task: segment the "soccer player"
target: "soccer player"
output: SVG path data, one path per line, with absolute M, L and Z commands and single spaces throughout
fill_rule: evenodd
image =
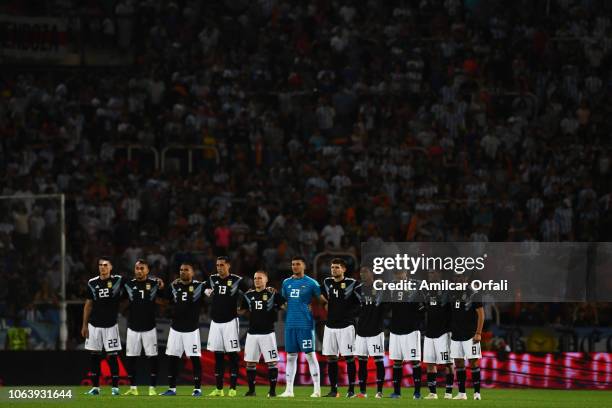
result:
M 236 389 L 238 369 L 238 354 L 240 350 L 239 338 L 238 301 L 248 289 L 243 277 L 230 273 L 230 259 L 225 256 L 219 256 L 216 261 L 217 274 L 211 275 L 205 283 L 205 292 L 208 296 L 212 296 L 211 315 L 211 322 L 208 339 L 207 349 L 215 353 L 215 368 L 216 388 L 208 396 L 224 396 L 223 383 L 225 354 L 229 355 L 230 367 L 230 388 L 227 395 L 231 397 L 236 396 Z
M 166 396 L 176 396 L 176 380 L 183 353 L 190 358 L 193 368 L 193 377 L 194 389 L 191 396 L 197 397 L 201 396 L 201 343 L 199 325 L 200 310 L 203 297 L 204 286 L 202 282 L 193 279 L 194 271 L 194 265 L 188 262 L 183 262 L 180 266 L 179 277 L 168 286 L 165 292 L 166 296 L 174 306 L 171 325 L 168 337 L 166 351 L 169 361 L 168 390 L 159 395 Z
M 125 283 L 124 289 L 129 301 L 129 313 L 126 346 L 126 366 L 130 383 L 130 389 L 123 395 L 138 395 L 135 379 L 135 375 L 137 360 L 143 349 L 149 363 L 150 375 L 149 396 L 157 395 L 156 389 L 158 368 L 158 357 L 156 323 L 155 316 L 157 298 L 164 289 L 163 281 L 159 279 L 148 278 L 149 270 L 148 263 L 143 259 L 138 259 L 134 267 L 134 278 Z
M 121 348 L 121 344 L 117 322 L 117 318 L 119 303 L 122 292 L 123 278 L 118 275 L 111 275 L 112 263 L 109 257 L 102 257 L 98 259 L 99 276 L 88 280 L 87 297 L 84 307 L 81 333 L 85 340 L 85 349 L 91 351 L 91 378 L 93 386 L 87 394 L 92 395 L 99 395 L 100 391 L 99 384 L 101 352 L 105 349 L 112 378 L 112 395 L 120 395 L 118 384 L 118 366 L 117 355 Z
M 281 294 L 287 301 L 287 308 L 285 324 L 285 349 L 287 353 L 286 376 L 286 390 L 278 397 L 294 397 L 293 385 L 297 368 L 298 351 L 305 353 L 314 387 L 311 397 L 316 398 L 321 397 L 320 384 L 320 371 L 315 352 L 315 343 L 314 320 L 310 307 L 313 298 L 325 303 L 325 299 L 321 294 L 320 286 L 317 281 L 305 275 L 306 262 L 304 257 L 298 256 L 293 258 L 291 262 L 292 276 L 283 281 Z
M 480 371 L 479 360 L 481 357 L 481 347 L 480 343 L 484 320 L 484 311 L 482 303 L 476 300 L 476 293 L 472 291 L 457 294 L 452 300 L 451 307 L 451 357 L 455 363 L 459 392 L 453 399 L 466 400 L 465 384 L 466 380 L 465 359 L 468 358 L 471 367 L 472 381 L 474 389 L 474 400 L 481 400 L 480 389 Z
M 256 396 L 255 390 L 256 368 L 262 354 L 268 366 L 269 387 L 268 397 L 275 397 L 278 372 L 277 364 L 278 358 L 278 353 L 274 327 L 274 323 L 276 319 L 278 310 L 283 307 L 286 301 L 280 294 L 266 289 L 268 278 L 266 271 L 260 270 L 254 273 L 254 283 L 255 289 L 247 291 L 244 296 L 245 301 L 243 305 L 249 312 L 249 327 L 246 340 L 244 358 L 246 363 L 247 377 L 249 389 L 245 396 Z
M 359 379 L 360 393 L 356 396 L 359 398 L 367 398 L 367 383 L 368 371 L 367 367 L 369 356 L 373 357 L 376 365 L 376 374 L 377 392 L 374 398 L 382 398 L 383 394 L 382 390 L 385 379 L 384 354 L 384 343 L 385 339 L 383 329 L 383 324 L 385 309 L 381 292 L 377 292 L 372 288 L 373 280 L 372 273 L 366 268 L 361 268 L 360 272 L 362 283 L 357 289 L 357 294 L 361 303 L 361 307 L 357 324 L 355 344 L 354 348 L 355 354 L 359 360 Z
M 354 279 L 345 277 L 346 267 L 345 261 L 339 257 L 331 260 L 331 277 L 325 278 L 323 284 L 324 290 L 323 294 L 327 300 L 328 318 L 324 330 L 322 354 L 328 358 L 328 376 L 332 390 L 324 397 L 339 397 L 338 386 L 338 356 L 341 355 L 345 358 L 347 366 L 348 386 L 347 398 L 355 397 L 354 387 L 356 372 L 353 347 L 355 340 L 355 318 L 359 311 L 359 299 L 355 290 L 359 283 Z
M 451 399 L 454 378 L 450 356 L 450 330 L 451 305 L 447 294 L 441 291 L 429 291 L 423 294 L 426 311 L 426 326 L 425 331 L 423 361 L 427 366 L 427 380 L 429 389 L 429 393 L 424 399 L 438 399 L 436 391 L 437 381 L 437 364 L 445 365 L 446 385 L 445 399 Z M 428 282 L 440 282 L 441 278 L 440 271 L 430 270 Z
M 391 304 L 391 315 L 389 349 L 389 356 L 393 362 L 393 380 L 394 392 L 389 396 L 392 398 L 400 398 L 401 394 L 401 383 L 403 376 L 403 365 L 404 361 L 412 361 L 414 389 L 413 399 L 420 399 L 421 375 L 421 337 L 419 329 L 423 319 L 422 311 L 423 307 L 421 303 L 417 301 L 417 292 L 395 291 L 393 294 L 394 298 Z M 397 281 L 406 280 L 407 275 L 405 271 L 401 271 L 395 275 Z

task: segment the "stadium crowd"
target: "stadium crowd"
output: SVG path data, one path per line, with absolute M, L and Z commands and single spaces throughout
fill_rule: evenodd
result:
M 134 54 L 132 67 L 3 71 L 0 75 L 0 189 L 2 196 L 66 193 L 68 299 L 83 299 L 87 280 L 94 275 L 97 256 L 108 253 L 117 259 L 116 272 L 129 275 L 137 258 L 145 257 L 151 265 L 151 275 L 173 280 L 183 259 L 195 260 L 200 278 L 214 272 L 216 255 L 229 254 L 236 271 L 248 276 L 262 266 L 276 284 L 289 274 L 290 258 L 301 253 L 310 261 L 324 249 L 359 254 L 361 241 L 612 241 L 611 175 L 612 53 L 610 2 L 601 1 L 502 2 L 492 1 L 274 1 L 90 1 L 81 9 L 78 1 L 47 1 L 49 11 L 87 13 L 103 23 L 86 28 Z M 59 257 L 59 209 L 51 200 L 0 201 L 0 317 L 58 322 L 54 307 L 33 313 L 32 302 L 57 304 Z M 502 321 L 513 324 L 610 325 L 610 305 L 528 304 L 502 308 Z M 160 150 L 172 144 L 207 146 L 208 150 L 194 152 L 192 173 L 187 173 L 186 155 L 160 171 L 150 157 L 136 154 L 129 161 L 121 147 L 125 142 Z

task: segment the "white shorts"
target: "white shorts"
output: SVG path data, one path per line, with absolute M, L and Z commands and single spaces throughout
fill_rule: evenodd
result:
M 247 362 L 259 362 L 262 353 L 265 361 L 266 362 L 274 362 L 278 361 L 278 353 L 275 333 L 273 332 L 268 334 L 247 334 L 244 353 L 244 360 Z
M 148 331 L 134 331 L 129 328 L 127 329 L 126 348 L 126 356 L 140 356 L 143 348 L 146 356 L 158 356 L 157 341 L 157 332 L 155 328 Z
M 474 343 L 472 339 L 464 341 L 459 341 L 451 340 L 450 351 L 451 349 L 451 359 L 481 359 L 481 346 L 480 342 Z
M 424 341 L 423 362 L 435 364 L 451 364 L 450 353 L 450 333 L 446 333 L 436 338 L 424 337 Z
M 182 357 L 183 351 L 187 357 L 195 356 L 201 356 L 201 348 L 200 331 L 197 329 L 191 332 L 180 332 L 170 328 L 170 329 L 167 341 L 166 354 L 171 356 Z
M 379 335 L 368 337 L 362 337 L 358 335 L 356 336 L 354 349 L 357 356 L 384 356 L 385 351 L 384 344 L 384 332 L 377 334 Z
M 396 361 L 421 361 L 421 335 L 419 330 L 416 330 L 408 334 L 398 335 L 390 332 L 389 349 L 389 359 Z
M 223 323 L 218 323 L 211 321 L 208 338 L 207 346 L 207 350 L 212 351 L 233 352 L 240 352 L 239 335 L 239 321 L 237 317 L 234 320 Z
M 102 351 L 103 349 L 109 352 L 119 351 L 122 349 L 118 326 L 116 323 L 114 326 L 106 328 L 96 327 L 88 323 L 88 327 L 89 335 L 85 342 L 85 349 L 93 351 Z
M 343 328 L 330 328 L 325 325 L 324 332 L 322 350 L 322 354 L 328 356 L 336 356 L 340 355 L 345 356 L 350 356 L 354 355 L 355 329 L 353 325 Z

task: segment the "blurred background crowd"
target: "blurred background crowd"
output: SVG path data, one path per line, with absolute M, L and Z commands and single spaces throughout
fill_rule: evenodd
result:
M 233 272 L 249 276 L 260 267 L 268 271 L 275 286 L 290 274 L 290 257 L 303 253 L 312 265 L 318 252 L 335 251 L 359 257 L 361 241 L 612 241 L 611 165 L 612 101 L 612 3 L 601 0 L 497 1 L 472 0 L 328 1 L 257 1 L 51 0 L 43 2 L 9 1 L 0 6 L 0 14 L 73 16 L 66 35 L 128 57 L 130 64 L 114 67 L 7 69 L 0 74 L 0 191 L 3 196 L 66 193 L 66 212 L 68 299 L 83 300 L 86 281 L 97 274 L 96 257 L 106 253 L 114 257 L 114 272 L 130 276 L 137 257 L 149 260 L 152 275 L 174 280 L 181 260 L 195 260 L 199 279 L 213 272 L 216 255 L 229 254 Z M 6 199 L 0 202 L 0 316 L 5 327 L 24 320 L 51 327 L 35 339 L 40 348 L 54 348 L 57 337 L 60 215 L 57 199 Z M 611 327 L 610 304 L 502 304 L 487 316 L 494 325 L 562 328 Z M 78 330 L 71 330 L 71 341 L 78 344 Z M 79 326 L 78 303 L 74 311 Z

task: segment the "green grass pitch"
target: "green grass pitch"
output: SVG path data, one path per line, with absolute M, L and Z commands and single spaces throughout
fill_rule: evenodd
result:
M 368 388 L 368 399 L 325 398 L 313 399 L 308 397 L 313 390 L 310 386 L 296 387 L 294 399 L 266 398 L 267 386 L 257 387 L 257 398 L 247 398 L 242 396 L 246 390 L 239 386 L 237 397 L 191 397 L 192 387 L 182 386 L 178 388 L 178 397 L 122 396 L 110 396 L 110 387 L 103 387 L 101 396 L 91 396 L 83 395 L 90 387 L 73 387 L 73 398 L 69 400 L 8 400 L 8 389 L 66 389 L 71 387 L 0 387 L 0 406 L 21 408 L 53 406 L 87 408 L 91 407 L 108 408 L 118 407 L 133 408 L 158 408 L 167 407 L 180 408 L 187 407 L 256 408 L 260 407 L 273 408 L 289 407 L 293 408 L 308 407 L 383 407 L 387 408 L 412 406 L 417 407 L 450 407 L 461 406 L 506 407 L 515 408 L 530 407 L 545 408 L 543 407 L 601 408 L 612 407 L 612 391 L 585 391 L 510 389 L 482 389 L 482 401 L 472 401 L 472 389 L 467 389 L 469 400 L 465 401 L 443 400 L 412 400 L 412 391 L 404 388 L 401 400 L 387 398 L 374 400 L 375 388 Z M 138 388 L 141 394 L 146 394 L 149 387 L 143 386 Z M 206 385 L 203 389 L 204 396 L 214 389 Z M 443 389 L 438 390 L 439 399 L 443 397 Z M 278 394 L 284 390 L 284 386 L 280 385 Z M 123 386 L 120 391 L 125 392 L 129 387 Z M 158 392 L 164 391 L 165 387 L 158 387 Z M 385 388 L 385 395 L 389 395 L 391 391 Z M 323 387 L 323 393 L 328 392 L 327 387 Z M 347 391 L 341 387 L 341 393 Z

